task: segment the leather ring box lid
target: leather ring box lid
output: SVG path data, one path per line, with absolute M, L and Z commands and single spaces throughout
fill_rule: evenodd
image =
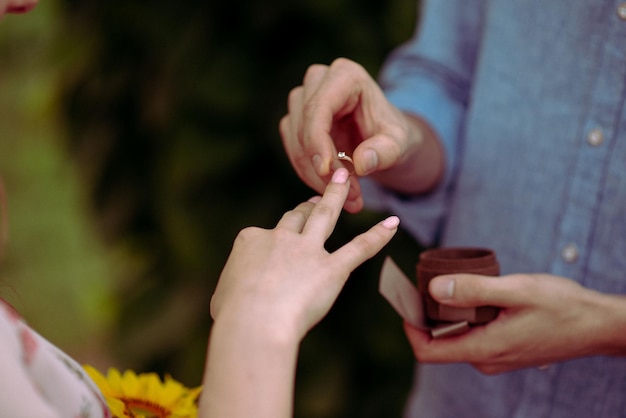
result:
M 443 274 L 465 273 L 492 276 L 499 276 L 499 265 L 495 254 L 492 250 L 484 248 L 458 247 L 440 248 L 428 250 L 421 253 L 416 267 L 417 273 L 418 291 L 422 298 L 428 320 L 436 322 L 451 322 L 465 320 L 472 324 L 484 324 L 495 318 L 498 313 L 498 308 L 487 306 L 475 308 L 457 308 L 441 305 L 428 294 L 428 285 L 431 279 Z

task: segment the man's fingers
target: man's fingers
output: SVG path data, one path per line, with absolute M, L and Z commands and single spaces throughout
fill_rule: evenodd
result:
M 353 112 L 360 103 L 364 81 L 372 79 L 360 65 L 349 60 L 340 58 L 334 61 L 324 75 L 323 79 L 316 90 L 311 96 L 306 98 L 303 108 L 303 123 L 302 146 L 312 156 L 317 155 L 318 161 L 314 162 L 315 169 L 320 176 L 326 176 L 330 169 L 330 165 L 335 157 L 337 151 L 331 133 L 334 121 Z
M 462 307 L 488 306 L 510 307 L 510 308 L 523 306 L 541 296 L 536 278 L 531 275 L 514 275 L 495 277 L 466 274 L 456 274 L 436 277 L 429 284 L 429 292 L 438 301 L 448 305 Z
M 403 325 L 405 333 L 414 354 L 417 360 L 424 363 L 454 363 L 486 358 L 487 354 L 477 338 L 468 338 L 469 334 L 465 334 L 437 339 L 433 339 L 428 332 L 423 331 L 413 327 L 405 321 Z M 470 331 L 471 333 L 482 332 L 481 328 L 475 328 Z
M 317 64 L 312 64 L 307 70 L 304 77 L 303 82 L 304 93 L 303 96 L 304 100 L 308 99 L 316 92 L 323 80 L 328 71 L 329 67 L 327 65 Z
M 328 178 L 324 179 L 319 176 L 316 171 L 311 158 L 306 155 L 298 138 L 299 121 L 300 115 L 297 110 L 284 116 L 280 121 L 279 126 L 279 130 L 286 153 L 299 178 L 307 185 L 320 194 L 324 191 Z M 291 100 L 297 100 L 296 97 Z
M 406 149 L 406 147 L 398 139 L 387 134 L 378 133 L 358 145 L 354 152 L 355 168 L 359 175 L 365 175 L 369 174 L 374 170 L 379 171 L 383 171 L 394 166 L 399 161 Z

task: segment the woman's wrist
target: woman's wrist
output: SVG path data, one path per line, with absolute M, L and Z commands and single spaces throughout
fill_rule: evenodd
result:
M 255 343 L 256 340 L 267 343 L 284 346 L 295 345 L 299 345 L 301 337 L 298 329 L 291 315 L 281 315 L 278 313 L 272 312 L 270 307 L 266 304 L 256 307 L 252 303 L 244 308 L 228 309 L 223 309 L 219 316 L 215 320 L 213 326 L 219 333 L 230 334 L 228 338 L 233 338 L 246 339 L 248 343 Z
M 260 321 L 251 320 L 247 315 L 230 315 L 227 310 L 214 321 L 210 336 L 206 370 L 203 383 L 205 395 L 201 397 L 200 410 L 202 417 L 225 416 L 236 418 L 253 416 L 263 418 L 289 417 L 292 413 L 292 398 L 299 343 L 299 339 L 292 333 L 279 332 L 280 328 Z

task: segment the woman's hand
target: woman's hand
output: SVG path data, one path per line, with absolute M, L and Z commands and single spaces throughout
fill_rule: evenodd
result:
M 381 222 L 332 253 L 326 252 L 324 245 L 334 228 L 348 193 L 348 171 L 342 168 L 335 172 L 322 198 L 315 198 L 298 206 L 285 214 L 274 229 L 246 228 L 236 238 L 232 252 L 224 268 L 211 304 L 211 314 L 217 322 L 224 316 L 237 317 L 239 321 L 248 321 L 271 332 L 287 333 L 299 339 L 328 312 L 352 271 L 359 265 L 377 253 L 392 237 L 398 228 L 398 217 L 391 217 Z
M 404 193 L 419 193 L 432 188 L 438 181 L 443 170 L 443 153 L 435 134 L 423 120 L 405 115 L 388 101 L 379 87 L 362 66 L 348 59 L 337 59 L 330 65 L 311 65 L 307 71 L 302 84 L 291 91 L 288 100 L 288 114 L 283 117 L 280 123 L 280 131 L 286 152 L 296 172 L 304 182 L 319 193 L 323 191 L 332 173 L 332 165 L 339 151 L 344 151 L 353 158 L 356 174 L 360 176 L 371 175 L 382 184 Z M 364 206 L 357 177 L 350 179 L 351 186 L 345 207 L 349 212 L 357 212 Z
M 348 172 L 344 167 L 336 170 L 322 197 L 317 197 L 284 214 L 274 229 L 246 228 L 236 238 L 232 252 L 223 270 L 215 293 L 211 302 L 211 313 L 215 321 L 212 328 L 203 385 L 204 391 L 200 403 L 200 417 L 245 417 L 272 418 L 293 416 L 293 393 L 298 347 L 306 332 L 326 315 L 353 269 L 378 252 L 394 235 L 399 222 L 397 217 L 389 217 L 332 253 L 326 252 L 324 245 L 334 228 L 348 193 Z
M 487 325 L 473 328 L 467 333 L 449 338 L 433 339 L 426 333 L 416 329 L 405 323 L 405 331 L 418 361 L 425 363 L 445 363 L 468 362 L 485 374 L 494 374 L 527 367 L 540 367 L 555 362 L 591 355 L 624 355 L 626 351 L 626 300 L 620 296 L 608 295 L 584 288 L 575 282 L 565 278 L 544 274 L 516 274 L 497 278 L 473 275 L 456 275 L 440 276 L 431 282 L 429 288 L 431 295 L 441 303 L 453 306 L 472 307 L 489 305 L 502 307 L 499 316 Z

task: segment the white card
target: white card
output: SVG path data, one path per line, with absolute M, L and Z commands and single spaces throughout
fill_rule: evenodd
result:
M 465 332 L 469 329 L 469 323 L 465 321 L 444 324 L 433 327 L 428 326 L 425 315 L 421 297 L 415 287 L 410 280 L 395 263 L 390 257 L 386 257 L 381 270 L 379 285 L 379 291 L 383 297 L 387 300 L 398 314 L 411 325 L 419 329 L 430 332 L 432 337 L 436 338 L 455 335 Z

